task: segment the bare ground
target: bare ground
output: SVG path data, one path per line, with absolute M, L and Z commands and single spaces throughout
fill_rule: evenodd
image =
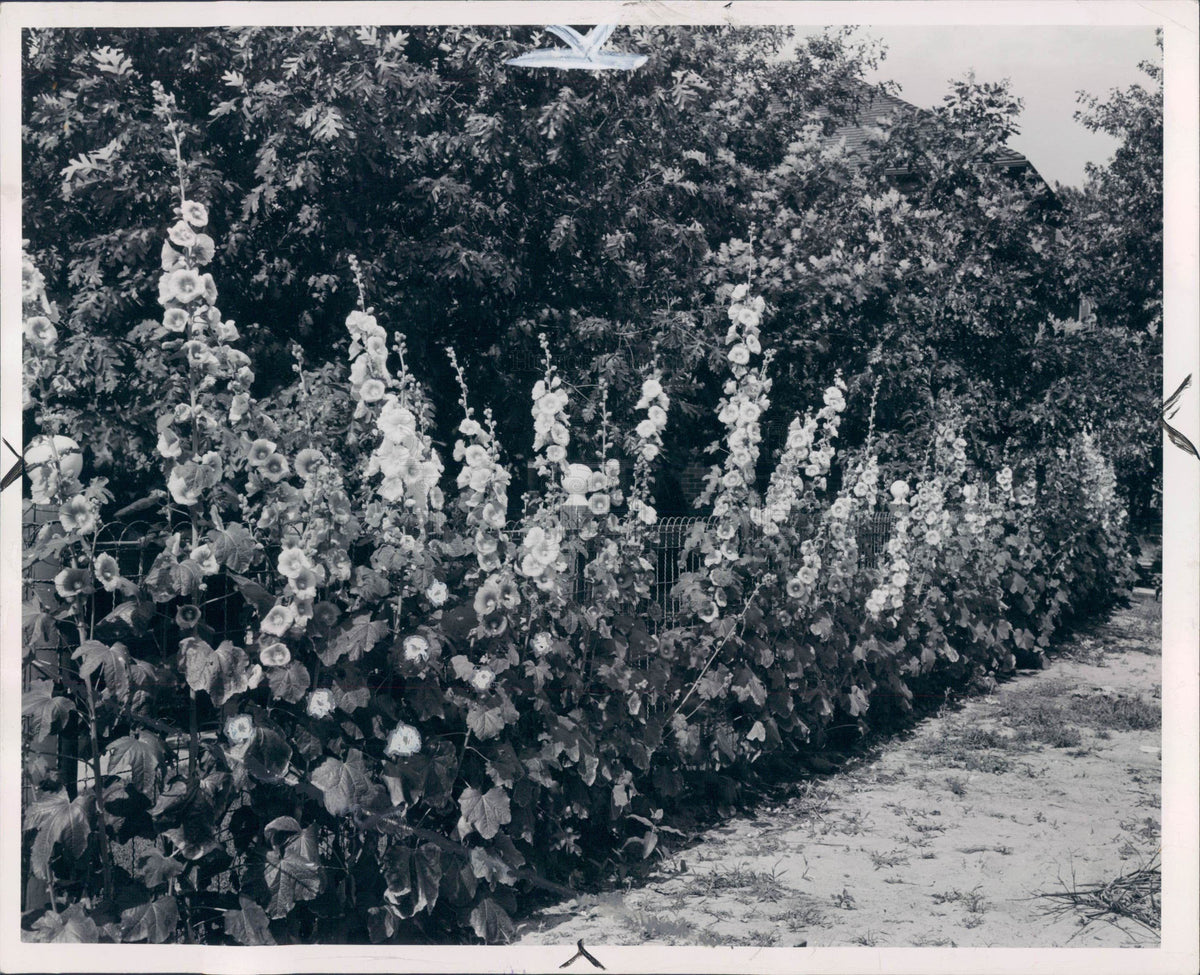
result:
M 1062 898 L 1042 896 L 1109 882 L 1152 862 L 1160 838 L 1160 604 L 1137 596 L 1132 606 L 1060 649 L 1045 671 L 1021 674 L 987 695 L 950 707 L 833 776 L 801 782 L 788 800 L 708 830 L 686 847 L 670 852 L 640 885 L 553 905 L 525 920 L 518 928 L 518 944 L 636 945 L 1129 947 L 1158 945 L 1158 932 L 1120 914 L 1088 912 Z

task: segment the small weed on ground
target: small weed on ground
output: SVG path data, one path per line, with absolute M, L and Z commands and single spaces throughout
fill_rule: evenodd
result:
M 792 891 L 780 881 L 777 863 L 770 872 L 753 871 L 740 864 L 726 871 L 716 870 L 704 875 L 696 875 L 693 879 L 692 893 L 708 896 L 714 892 L 734 889 L 745 890 L 755 901 L 776 902 Z
M 656 914 L 639 909 L 638 911 L 626 913 L 621 919 L 622 924 L 636 937 L 643 941 L 665 941 L 669 944 L 691 941 L 696 926 L 687 921 L 662 917 Z
M 827 923 L 826 915 L 813 904 L 799 901 L 794 903 L 785 910 L 769 916 L 769 920 L 776 923 L 785 924 L 792 928 L 805 928 L 822 926 Z
M 894 850 L 888 853 L 879 853 L 871 852 L 869 855 L 875 869 L 879 870 L 885 867 L 889 868 L 909 863 L 909 856 L 902 851 L 898 850 Z

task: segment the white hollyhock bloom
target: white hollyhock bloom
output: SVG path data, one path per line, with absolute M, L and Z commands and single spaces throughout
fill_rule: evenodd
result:
M 420 751 L 422 743 L 421 735 L 418 729 L 401 721 L 391 733 L 384 751 L 389 757 L 410 757 Z

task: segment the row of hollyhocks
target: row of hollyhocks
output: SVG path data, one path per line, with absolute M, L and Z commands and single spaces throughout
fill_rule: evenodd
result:
M 992 492 L 970 483 L 962 441 L 942 430 L 927 470 L 888 489 L 900 518 L 880 568 L 861 565 L 853 523 L 879 504 L 879 469 L 868 452 L 850 463 L 837 496 L 826 496 L 845 388 L 835 382 L 815 415 L 796 418 L 764 499 L 751 489 L 771 383 L 760 328 L 764 307 L 741 286 L 730 293 L 729 380 L 717 412 L 726 430 L 708 487 L 714 515 L 688 542 L 704 569 L 684 576 L 676 593 L 687 609 L 675 626 L 651 633 L 655 520 L 649 484 L 671 406 L 659 374 L 646 375 L 633 428 L 623 435 L 602 402 L 599 453 L 586 464 L 572 450 L 570 390 L 547 351 L 545 374 L 533 389 L 534 449 L 547 491 L 529 500 L 520 532 L 505 531 L 508 481 L 489 414 L 474 412 L 464 382 L 453 500 L 443 494 L 444 463 L 431 438 L 432 408 L 408 365 L 402 337 L 389 337 L 364 299 L 350 317 L 345 412 L 323 424 L 295 422 L 325 409 L 331 382 L 301 368 L 287 402 L 252 400 L 253 364 L 235 348 L 239 329 L 219 313 L 206 208 L 184 197 L 162 253 L 160 352 L 175 357 L 184 378 L 162 403 L 158 445 L 170 500 L 160 515 L 164 548 L 143 580 L 132 582 L 96 546 L 104 487 L 82 484 L 77 450 L 45 430 L 34 489 L 61 514 L 30 547 L 29 559 L 59 559 L 55 588 L 31 614 L 26 646 L 40 673 L 25 702 L 31 746 L 71 731 L 89 768 L 72 778 L 50 762 L 30 762 L 26 822 L 30 871 L 47 882 L 48 909 L 33 922 L 33 936 L 137 940 L 411 940 L 461 924 L 489 942 L 509 936 L 519 887 L 571 882 L 600 848 L 628 858 L 651 856 L 694 771 L 747 764 L 814 739 L 834 721 L 864 722 L 870 707 L 909 698 L 914 680 L 938 670 L 981 681 L 1022 645 L 1045 643 L 1057 619 L 1046 596 L 1071 580 L 1047 564 L 1040 504 L 1002 471 Z M 1093 506 L 1062 504 L 1053 538 L 1070 539 L 1118 516 L 1101 496 Z M 54 336 L 31 303 L 27 327 L 30 384 L 46 382 Z M 235 590 L 250 608 L 243 633 L 214 633 L 205 606 Z M 623 493 L 613 461 L 618 448 L 635 459 L 633 487 Z M 135 837 L 148 842 L 129 869 L 114 850 Z M 102 620 L 93 611 L 99 589 L 116 608 Z M 1077 478 L 1079 492 L 1104 482 L 1103 470 Z

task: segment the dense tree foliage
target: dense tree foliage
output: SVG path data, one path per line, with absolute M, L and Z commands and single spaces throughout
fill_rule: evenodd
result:
M 937 111 L 900 114 L 862 149 L 844 154 L 829 134 L 871 94 L 860 79 L 874 55 L 845 32 L 798 40 L 782 29 L 643 27 L 621 30 L 620 44 L 651 56 L 634 74 L 508 68 L 506 58 L 548 39 L 531 28 L 456 27 L 396 29 L 275 28 L 33 32 L 28 38 L 25 69 L 25 233 L 66 313 L 70 369 L 59 382 L 90 409 L 84 435 L 102 468 L 125 477 L 148 464 L 154 404 L 174 366 L 146 354 L 140 322 L 155 315 L 152 256 L 164 189 L 174 181 L 155 85 L 174 96 L 192 194 L 210 200 L 214 224 L 230 244 L 214 268 L 234 297 L 228 304 L 260 362 L 257 393 L 287 384 L 286 345 L 297 339 L 317 362 L 328 359 L 352 300 L 348 256 L 357 252 L 384 321 L 401 332 L 429 375 L 440 415 L 450 406 L 446 343 L 466 351 L 470 378 L 488 391 L 506 444 L 527 443 L 529 418 L 519 391 L 536 371 L 543 332 L 586 394 L 603 377 L 618 405 L 653 361 L 662 363 L 684 428 L 667 450 L 676 469 L 708 438 L 724 324 L 715 285 L 753 278 L 773 309 L 769 326 L 787 391 L 766 433 L 774 446 L 790 415 L 841 369 L 853 393 L 876 388 L 883 458 L 905 456 L 946 415 L 964 415 L 974 457 L 984 462 L 1091 428 L 1130 486 L 1146 481 L 1155 443 L 1140 409 L 1157 394 L 1152 335 L 1160 300 L 1161 95 L 1139 89 L 1087 107 L 1083 122 L 1126 137 L 1111 166 L 1094 169 L 1085 191 L 1051 194 L 1039 177 L 1000 166 L 1004 140 L 1018 129 L 1020 105 L 1002 85 L 959 81 Z M 852 442 L 866 436 L 871 397 L 859 396 L 846 428 Z M 1079 316 L 1080 296 L 1088 297 L 1095 317 Z

